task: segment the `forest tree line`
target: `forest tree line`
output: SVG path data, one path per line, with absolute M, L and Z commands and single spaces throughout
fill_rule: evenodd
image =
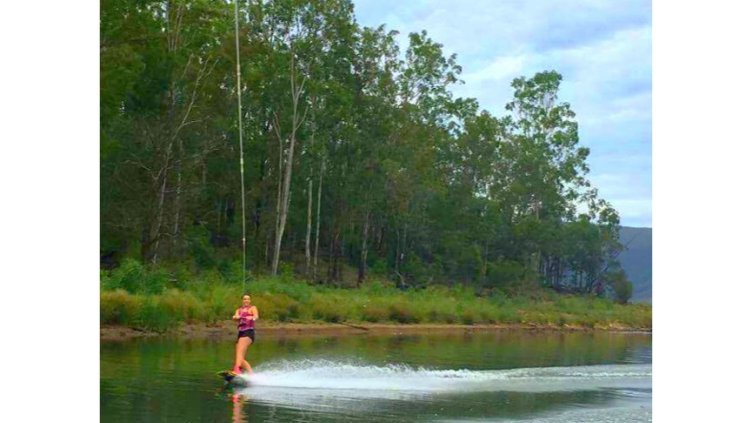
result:
M 587 180 L 589 149 L 578 145 L 578 126 L 572 108 L 557 98 L 563 76 L 552 70 L 512 80 L 513 94 L 502 117 L 492 115 L 471 98 L 456 98 L 450 89 L 463 81 L 456 55 L 449 55 L 424 31 L 409 34 L 408 49 L 400 51 L 395 30 L 359 26 L 350 0 L 254 0 L 238 2 L 244 173 L 248 268 L 277 275 L 285 262 L 310 280 L 338 284 L 347 268 L 357 269 L 358 284 L 372 273 L 392 280 L 401 287 L 454 283 L 487 288 L 523 289 L 527 286 L 545 286 L 568 292 L 601 293 L 608 287 L 624 291 L 629 284 L 615 259 L 622 247 L 618 241 L 619 214 Z M 232 2 L 211 0 L 102 0 L 100 29 L 101 215 L 101 256 L 107 264 L 133 257 L 152 267 L 187 261 L 201 270 L 241 259 L 242 221 L 235 48 L 235 7 Z

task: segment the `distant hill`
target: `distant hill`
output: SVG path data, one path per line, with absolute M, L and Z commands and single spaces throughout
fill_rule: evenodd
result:
M 625 246 L 625 250 L 620 254 L 618 258 L 629 279 L 633 284 L 633 290 L 632 301 L 637 302 L 652 302 L 652 228 L 622 227 L 620 231 L 620 241 Z

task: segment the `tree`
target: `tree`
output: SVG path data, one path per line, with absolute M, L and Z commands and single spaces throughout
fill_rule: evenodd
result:
M 318 282 L 361 284 L 374 269 L 403 287 L 461 283 L 479 288 L 524 289 L 534 282 L 557 289 L 592 294 L 617 267 L 619 215 L 586 180 L 588 150 L 578 144 L 578 126 L 570 106 L 558 98 L 562 77 L 553 70 L 515 79 L 507 116 L 493 116 L 471 98 L 456 98 L 452 92 L 462 73 L 456 54 L 449 54 L 424 31 L 409 34 L 407 50 L 400 53 L 395 33 L 384 26 L 368 28 L 358 26 L 349 0 L 251 0 L 240 3 L 240 88 L 235 81 L 234 10 L 231 3 L 202 0 L 107 0 L 102 3 L 101 47 L 101 251 L 164 266 L 190 260 L 196 267 L 229 269 L 237 257 L 243 224 L 249 228 L 251 263 L 260 271 L 277 272 L 285 261 Z M 242 128 L 246 162 L 244 192 L 239 192 L 237 132 Z M 237 88 L 244 106 L 240 122 L 235 117 Z M 248 222 L 240 221 L 239 204 L 249 203 Z M 343 281 L 348 265 L 357 269 L 357 280 Z
M 622 304 L 626 304 L 632 296 L 633 284 L 628 279 L 623 269 L 618 269 L 618 270 L 610 272 L 606 274 L 605 283 L 613 289 L 615 295 L 616 301 Z

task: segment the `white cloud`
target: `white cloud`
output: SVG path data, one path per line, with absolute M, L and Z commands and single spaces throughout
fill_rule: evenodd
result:
M 651 214 L 652 202 L 650 198 L 641 198 L 639 199 L 614 199 L 611 202 L 615 209 L 620 213 L 621 223 L 624 226 L 652 227 L 652 218 Z
M 511 56 L 502 56 L 498 57 L 490 64 L 473 72 L 468 73 L 462 76 L 468 87 L 474 87 L 488 81 L 500 82 L 508 85 L 512 79 L 523 74 L 529 59 L 523 54 Z
M 454 95 L 477 98 L 481 106 L 497 115 L 504 115 L 504 106 L 512 97 L 511 80 L 519 76 L 530 76 L 539 71 L 555 69 L 564 76 L 559 99 L 571 103 L 579 121 L 581 143 L 591 149 L 590 167 L 592 175 L 612 174 L 613 178 L 591 177 L 603 196 L 618 208 L 626 224 L 632 224 L 628 219 L 638 219 L 643 223 L 651 219 L 652 45 L 651 5 L 649 1 L 631 1 L 605 2 L 597 0 L 506 1 L 482 0 L 463 2 L 444 0 L 413 2 L 388 2 L 384 9 L 378 9 L 376 1 L 356 0 L 355 10 L 361 24 L 372 25 L 386 23 L 388 29 L 399 29 L 401 48 L 406 47 L 408 33 L 425 29 L 434 41 L 444 44 L 445 55 L 458 52 L 458 62 L 465 69 L 461 77 L 467 83 L 453 88 Z M 368 15 L 360 15 L 359 8 L 367 3 Z M 613 160 L 620 155 L 628 156 L 630 160 Z M 641 171 L 635 179 L 635 168 Z

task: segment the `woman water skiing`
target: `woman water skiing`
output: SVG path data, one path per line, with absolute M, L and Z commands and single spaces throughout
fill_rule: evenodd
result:
M 236 346 L 236 352 L 235 363 L 232 372 L 237 375 L 241 373 L 241 367 L 248 373 L 252 373 L 252 369 L 250 365 L 245 359 L 245 355 L 249 345 L 255 341 L 255 322 L 258 318 L 258 311 L 256 306 L 251 305 L 251 298 L 249 294 L 244 294 L 242 298 L 242 307 L 238 308 L 235 312 L 233 319 L 238 321 L 238 336 Z

